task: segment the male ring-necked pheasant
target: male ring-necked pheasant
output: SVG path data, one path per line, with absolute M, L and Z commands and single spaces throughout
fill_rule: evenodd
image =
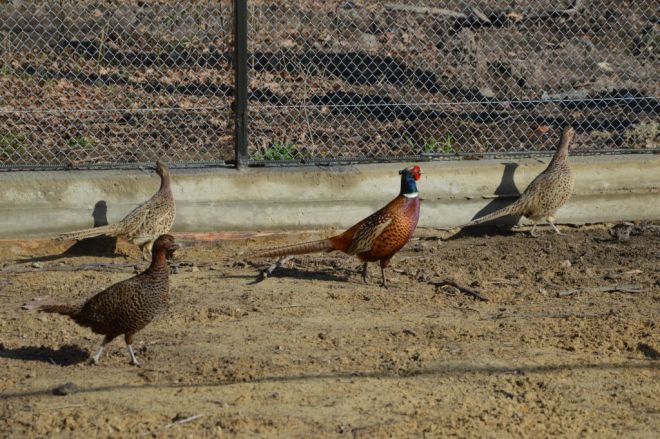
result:
M 384 271 L 391 259 L 411 238 L 416 228 L 419 217 L 420 207 L 420 201 L 416 183 L 421 178 L 421 170 L 419 166 L 414 166 L 400 171 L 401 177 L 401 186 L 400 193 L 397 197 L 384 207 L 353 226 L 341 234 L 326 239 L 270 249 L 254 253 L 252 257 L 282 257 L 319 252 L 341 251 L 350 255 L 356 255 L 363 263 L 362 278 L 366 283 L 368 279 L 368 262 L 380 262 L 382 277 L 382 286 L 386 287 L 386 279 Z
M 132 364 L 138 365 L 132 346 L 133 336 L 148 324 L 166 308 L 170 294 L 169 267 L 167 261 L 179 247 L 171 235 L 162 235 L 154 242 L 151 265 L 145 271 L 135 276 L 115 284 L 79 304 L 52 304 L 53 298 L 43 298 L 25 305 L 23 309 L 36 309 L 42 312 L 66 315 L 83 327 L 88 327 L 94 332 L 105 336 L 100 349 L 92 359 L 93 363 L 97 364 L 107 344 L 123 333 Z
M 572 127 L 566 127 L 562 132 L 559 146 L 547 168 L 532 181 L 520 197 L 513 203 L 501 209 L 469 222 L 461 227 L 469 227 L 507 215 L 520 216 L 525 216 L 534 222 L 530 235 L 536 237 L 535 231 L 538 221 L 545 219 L 550 224 L 557 234 L 562 234 L 554 223 L 554 216 L 557 210 L 568 201 L 572 193 L 574 182 L 574 176 L 571 170 L 568 160 L 569 147 L 575 133 Z
M 158 236 L 169 232 L 174 224 L 176 214 L 175 203 L 171 189 L 170 175 L 167 166 L 163 163 L 157 160 L 155 170 L 161 179 L 160 189 L 148 200 L 137 207 L 118 223 L 114 224 L 61 234 L 55 239 L 60 240 L 74 239 L 79 240 L 102 235 L 115 236 L 125 239 L 140 247 L 144 258 L 148 260 L 154 242 Z

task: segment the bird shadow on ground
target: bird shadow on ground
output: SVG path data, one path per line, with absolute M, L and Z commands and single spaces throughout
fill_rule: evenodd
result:
M 519 165 L 514 162 L 505 162 L 503 174 L 500 183 L 493 194 L 499 197 L 492 200 L 472 217 L 473 220 L 484 216 L 509 205 L 516 201 L 520 193 L 514 182 L 514 177 L 515 171 Z M 467 236 L 477 237 L 481 236 L 502 235 L 510 235 L 514 234 L 512 228 L 517 225 L 521 217 L 508 215 L 504 217 L 475 226 L 463 228 L 456 234 L 446 240 L 451 240 Z
M 27 361 L 38 361 L 52 364 L 60 366 L 68 366 L 78 364 L 88 360 L 89 354 L 77 346 L 71 345 L 65 345 L 56 350 L 45 346 L 25 346 L 13 349 L 8 349 L 0 344 L 0 358 L 6 358 Z
M 660 352 L 659 352 L 655 349 L 649 345 L 645 343 L 639 343 L 637 347 L 638 350 L 647 358 L 653 360 L 660 360 Z
M 260 283 L 269 278 L 288 278 L 302 280 L 331 281 L 334 282 L 348 282 L 350 279 L 350 275 L 342 276 L 338 276 L 326 271 L 303 271 L 296 268 L 292 268 L 280 267 L 264 278 L 261 273 L 258 273 L 253 276 L 253 281 L 247 284 L 252 285 Z
M 91 256 L 116 257 L 120 257 L 120 255 L 115 254 L 117 241 L 117 237 L 105 236 L 99 236 L 81 240 L 76 242 L 63 252 L 59 254 L 42 256 L 20 259 L 15 262 L 20 263 L 47 262 L 69 257 Z M 107 204 L 105 200 L 100 200 L 95 205 L 92 215 L 94 222 L 94 227 L 98 227 L 108 225 L 107 214 Z

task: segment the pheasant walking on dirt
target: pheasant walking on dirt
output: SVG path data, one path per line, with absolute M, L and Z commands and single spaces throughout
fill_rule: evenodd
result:
M 148 324 L 166 308 L 170 293 L 169 267 L 167 261 L 179 247 L 171 235 L 162 235 L 154 243 L 151 264 L 147 270 L 138 275 L 115 284 L 80 304 L 52 304 L 52 298 L 37 299 L 34 303 L 25 304 L 24 309 L 36 309 L 42 312 L 67 315 L 79 325 L 90 328 L 94 332 L 105 336 L 100 349 L 92 359 L 93 363 L 97 364 L 107 344 L 123 333 L 132 364 L 138 365 L 132 346 L 133 336 Z
M 417 166 L 400 170 L 401 178 L 401 194 L 384 207 L 339 235 L 321 240 L 291 245 L 270 249 L 255 253 L 252 257 L 282 257 L 319 252 L 341 251 L 350 255 L 356 255 L 363 263 L 362 278 L 366 283 L 368 279 L 368 262 L 380 262 L 382 277 L 382 286 L 386 288 L 386 279 L 384 271 L 391 259 L 411 238 L 418 222 L 420 209 L 420 200 L 416 185 L 421 176 L 421 169 Z M 265 271 L 269 273 L 277 266 L 281 265 L 282 260 Z
M 519 216 L 524 216 L 535 222 L 530 233 L 534 237 L 538 236 L 535 232 L 537 222 L 544 219 L 550 224 L 557 234 L 562 234 L 554 223 L 554 216 L 557 210 L 568 201 L 572 193 L 574 182 L 574 177 L 568 161 L 569 146 L 574 136 L 574 131 L 571 127 L 567 127 L 563 130 L 558 148 L 547 168 L 532 181 L 520 197 L 510 205 L 465 224 L 462 228 L 480 224 L 506 215 Z
M 148 200 L 137 207 L 118 223 L 114 224 L 61 234 L 55 239 L 60 240 L 74 239 L 79 240 L 102 235 L 115 236 L 125 239 L 140 247 L 144 257 L 148 261 L 152 246 L 157 237 L 170 231 L 175 221 L 176 210 L 175 203 L 171 189 L 170 175 L 167 166 L 161 162 L 157 160 L 155 169 L 161 180 L 160 190 Z

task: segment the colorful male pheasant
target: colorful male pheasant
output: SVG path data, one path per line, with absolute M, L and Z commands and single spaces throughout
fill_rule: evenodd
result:
M 66 315 L 83 327 L 89 327 L 94 332 L 105 336 L 100 348 L 92 360 L 94 364 L 98 363 L 106 345 L 123 333 L 132 364 L 138 365 L 132 346 L 133 336 L 147 325 L 161 312 L 166 308 L 170 293 L 169 268 L 167 261 L 179 247 L 171 235 L 162 235 L 154 243 L 151 264 L 147 270 L 138 275 L 115 284 L 80 304 L 53 304 L 53 298 L 41 298 L 25 305 L 23 309 L 36 309 L 42 312 Z
M 550 224 L 557 234 L 562 234 L 554 223 L 554 216 L 557 210 L 568 201 L 572 193 L 574 182 L 574 177 L 568 162 L 569 147 L 575 133 L 572 127 L 565 127 L 562 133 L 558 148 L 547 168 L 532 181 L 521 196 L 513 203 L 503 208 L 467 223 L 462 228 L 480 224 L 506 215 L 519 216 L 525 216 L 534 222 L 530 235 L 536 237 L 535 231 L 538 221 L 545 219 Z
M 319 252 L 341 251 L 350 255 L 354 255 L 364 262 L 362 273 L 363 281 L 368 282 L 368 262 L 380 262 L 382 277 L 382 287 L 387 286 L 384 270 L 388 265 L 391 259 L 411 238 L 418 222 L 420 209 L 420 201 L 416 183 L 421 177 L 421 170 L 419 166 L 414 166 L 400 171 L 401 177 L 401 194 L 384 207 L 339 235 L 321 240 L 285 246 L 258 252 L 251 256 L 256 257 L 282 257 Z M 275 265 L 266 271 L 271 272 Z
M 169 170 L 164 163 L 157 161 L 155 169 L 161 180 L 160 190 L 148 200 L 137 207 L 118 223 L 114 224 L 61 234 L 55 239 L 60 240 L 74 239 L 79 240 L 102 235 L 115 236 L 128 240 L 141 248 L 144 258 L 148 260 L 152 245 L 158 236 L 169 232 L 174 224 L 176 214 L 175 203 L 171 189 Z

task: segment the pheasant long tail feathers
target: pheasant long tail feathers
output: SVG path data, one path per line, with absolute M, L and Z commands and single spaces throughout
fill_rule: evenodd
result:
M 251 258 L 260 257 L 282 257 L 292 255 L 299 255 L 334 250 L 334 246 L 330 240 L 324 239 L 325 240 L 314 241 L 298 244 L 294 244 L 260 251 L 250 255 Z
M 49 313 L 55 313 L 69 316 L 74 315 L 80 312 L 80 305 L 60 304 L 54 304 L 52 305 L 43 305 L 38 308 L 39 311 Z
M 519 209 L 519 202 L 517 201 L 513 203 L 501 209 L 500 209 L 464 224 L 461 228 L 468 227 L 484 223 L 485 222 L 505 216 L 510 215 L 516 215 L 520 214 Z
M 78 313 L 81 308 L 80 304 L 76 305 L 57 303 L 55 299 L 50 296 L 43 296 L 34 298 L 23 304 L 21 308 L 24 310 L 33 311 L 39 311 L 49 313 L 57 313 L 65 315 L 73 315 Z
M 97 227 L 71 232 L 65 233 L 60 235 L 55 238 L 57 240 L 79 240 L 98 236 L 103 235 L 108 235 L 112 236 L 116 233 L 116 229 L 115 225 L 107 225 L 105 226 Z

